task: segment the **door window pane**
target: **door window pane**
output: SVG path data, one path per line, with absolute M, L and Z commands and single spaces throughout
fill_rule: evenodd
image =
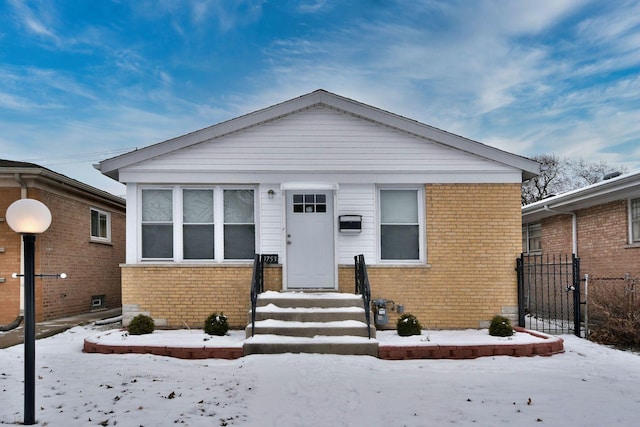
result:
M 293 194 L 293 213 L 327 213 L 326 194 Z
M 420 259 L 419 241 L 420 225 L 419 227 L 418 190 L 380 190 L 380 234 L 381 260 L 416 260 Z

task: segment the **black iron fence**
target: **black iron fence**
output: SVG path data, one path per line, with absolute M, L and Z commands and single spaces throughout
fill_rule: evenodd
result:
M 368 336 L 371 340 L 371 311 L 370 303 L 371 295 L 370 286 L 364 255 L 361 254 L 354 257 L 355 267 L 355 294 L 361 294 L 363 299 L 363 303 L 368 331 Z
M 582 336 L 582 331 L 580 281 L 580 259 L 572 255 L 553 255 L 543 254 L 527 255 L 523 254 L 517 260 L 519 313 L 519 326 L 551 334 L 559 334 L 572 333 L 578 336 Z
M 251 303 L 251 314 L 252 332 L 252 336 L 253 336 L 255 329 L 256 310 L 258 295 L 264 291 L 264 255 L 255 254 L 254 259 L 254 265 L 252 278 L 250 295 Z

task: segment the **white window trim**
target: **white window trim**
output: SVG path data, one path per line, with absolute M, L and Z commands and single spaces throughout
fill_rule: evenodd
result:
M 638 201 L 639 204 L 640 202 L 640 198 L 629 198 L 628 201 L 627 205 L 628 209 L 628 241 L 629 245 L 640 245 L 640 239 L 638 240 L 634 240 L 633 231 L 632 205 L 634 201 Z
M 376 187 L 375 214 L 376 255 L 377 262 L 382 265 L 420 265 L 426 263 L 426 227 L 425 189 L 424 185 L 380 185 Z M 381 246 L 381 221 L 380 202 L 381 198 L 380 193 L 381 190 L 411 190 L 417 192 L 418 202 L 417 200 L 418 212 L 419 240 L 419 256 L 417 260 L 385 260 L 381 258 L 382 251 Z
M 137 194 L 140 208 L 137 214 L 137 261 L 143 263 L 150 263 L 159 262 L 191 264 L 223 264 L 253 263 L 253 257 L 249 259 L 224 259 L 224 190 L 254 190 L 254 216 L 255 238 L 254 244 L 257 252 L 259 247 L 259 189 L 257 185 L 187 185 L 165 186 L 142 185 L 138 187 Z M 214 194 L 214 259 L 184 259 L 183 242 L 183 190 L 191 190 L 200 189 L 213 190 Z M 173 258 L 142 258 L 142 190 L 173 190 Z
M 539 222 L 535 222 L 533 223 L 529 223 L 525 224 L 522 226 L 523 232 L 526 232 L 525 243 L 526 241 L 526 248 L 523 248 L 523 253 L 526 254 L 538 254 L 542 253 L 542 249 L 533 251 L 531 251 L 530 246 L 531 235 L 530 232 L 530 227 L 535 225 L 539 225 L 541 230 L 543 225 Z
M 96 242 L 107 243 L 111 242 L 111 213 L 94 207 L 90 207 L 90 240 Z M 104 214 L 106 217 L 106 237 L 93 236 L 92 231 L 92 212 L 97 212 L 99 216 Z

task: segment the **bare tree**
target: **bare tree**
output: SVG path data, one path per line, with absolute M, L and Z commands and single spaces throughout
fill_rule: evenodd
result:
M 523 183 L 521 189 L 521 200 L 523 205 L 529 204 L 551 196 L 582 187 L 602 181 L 607 174 L 615 171 L 626 172 L 626 168 L 622 167 L 615 168 L 608 165 L 605 161 L 590 162 L 581 158 L 573 160 L 560 157 L 554 154 L 546 154 L 532 157 L 542 165 L 540 175 Z

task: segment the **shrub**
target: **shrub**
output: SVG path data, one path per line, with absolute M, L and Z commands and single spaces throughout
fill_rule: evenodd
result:
M 409 313 L 405 313 L 398 319 L 397 324 L 397 332 L 399 336 L 421 335 L 421 326 L 417 318 L 413 315 Z
M 229 326 L 227 321 L 227 317 L 222 313 L 212 313 L 206 320 L 204 324 L 204 330 L 206 334 L 212 335 L 225 336 L 229 329 Z
M 138 335 L 149 334 L 153 332 L 155 328 L 155 325 L 153 319 L 147 315 L 139 314 L 132 319 L 127 328 L 130 335 Z
M 509 319 L 499 315 L 495 315 L 491 321 L 489 329 L 489 335 L 494 336 L 505 337 L 512 336 L 514 332 Z
M 595 279 L 589 290 L 589 320 L 591 331 L 588 339 L 601 344 L 610 345 L 621 349 L 640 350 L 640 300 L 636 295 L 638 280 L 628 278 L 624 280 L 601 280 Z

